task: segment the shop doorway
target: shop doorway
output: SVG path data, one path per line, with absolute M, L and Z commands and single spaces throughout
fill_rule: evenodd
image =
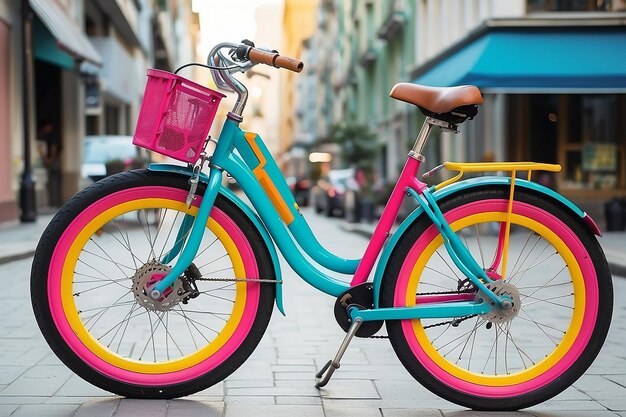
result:
M 62 184 L 62 177 L 61 154 L 63 149 L 61 117 L 62 108 L 61 91 L 61 70 L 58 66 L 39 60 L 35 60 L 35 92 L 36 114 L 36 136 L 39 159 L 45 172 L 45 192 L 38 196 L 38 202 L 40 206 L 49 207 L 59 207 L 63 203 L 61 190 Z

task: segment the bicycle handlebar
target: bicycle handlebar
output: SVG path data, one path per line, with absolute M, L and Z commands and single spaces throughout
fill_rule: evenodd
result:
M 247 53 L 249 59 L 254 63 L 261 63 L 279 68 L 283 68 L 298 73 L 303 70 L 304 64 L 302 61 L 290 57 L 278 55 L 280 54 L 275 51 L 267 51 L 251 47 L 250 47 Z
M 278 68 L 282 68 L 297 72 L 301 72 L 304 66 L 303 62 L 293 58 L 282 56 L 276 51 L 272 51 L 256 48 L 252 42 L 245 40 L 238 44 L 225 42 L 214 46 L 208 56 L 207 61 L 207 65 L 211 66 L 211 74 L 218 88 L 236 92 L 238 97 L 231 113 L 235 115 L 241 116 L 247 100 L 248 92 L 246 88 L 240 81 L 233 77 L 233 73 L 240 72 L 244 72 L 252 68 L 256 64 L 261 63 Z M 222 49 L 228 49 L 228 54 L 223 54 Z

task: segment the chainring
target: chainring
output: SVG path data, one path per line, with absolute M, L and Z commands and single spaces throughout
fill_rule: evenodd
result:
M 374 308 L 373 297 L 373 283 L 366 282 L 358 285 L 347 290 L 338 297 L 335 303 L 334 310 L 335 320 L 346 333 L 352 323 L 347 313 L 348 307 L 353 306 L 365 309 L 370 309 Z M 369 337 L 378 332 L 385 321 L 364 321 L 354 336 L 361 337 Z

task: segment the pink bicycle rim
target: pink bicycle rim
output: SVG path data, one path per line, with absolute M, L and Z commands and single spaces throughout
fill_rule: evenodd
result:
M 552 214 L 526 203 L 515 202 L 513 212 L 538 221 L 554 231 L 567 245 L 578 261 L 583 275 L 587 302 L 581 328 L 572 347 L 556 365 L 537 377 L 522 383 L 506 386 L 486 386 L 468 382 L 458 378 L 439 367 L 426 353 L 416 339 L 411 321 L 407 320 L 402 321 L 402 328 L 409 346 L 416 357 L 429 373 L 447 385 L 457 390 L 468 394 L 492 398 L 508 397 L 525 394 L 536 390 L 553 381 L 565 372 L 578 358 L 584 350 L 592 334 L 597 315 L 599 295 L 595 270 L 584 246 L 568 227 Z M 444 216 L 451 223 L 468 216 L 483 212 L 493 212 L 506 211 L 508 200 L 491 200 L 471 203 L 452 210 Z M 394 297 L 394 306 L 405 306 L 407 287 L 414 262 L 405 262 L 401 270 Z M 426 247 L 439 233 L 433 224 L 422 234 L 407 255 L 406 260 L 415 260 Z
M 208 358 L 189 368 L 174 372 L 159 374 L 144 374 L 121 369 L 106 362 L 85 347 L 72 330 L 65 316 L 61 302 L 60 286 L 65 256 L 76 237 L 88 223 L 101 213 L 117 205 L 130 201 L 156 197 L 180 201 L 185 201 L 187 191 L 160 186 L 147 186 L 119 191 L 97 201 L 75 218 L 62 235 L 53 253 L 48 276 L 48 289 L 50 310 L 56 327 L 68 346 L 88 365 L 99 372 L 114 379 L 128 383 L 150 386 L 161 386 L 185 382 L 201 376 L 223 363 L 241 344 L 249 332 L 257 312 L 260 290 L 259 283 L 247 283 L 246 302 L 243 315 L 234 333 L 220 349 Z M 227 232 L 239 250 L 248 277 L 258 277 L 258 269 L 252 249 L 240 228 L 221 210 L 214 208 L 210 216 Z M 200 204 L 201 197 L 194 202 L 196 206 Z

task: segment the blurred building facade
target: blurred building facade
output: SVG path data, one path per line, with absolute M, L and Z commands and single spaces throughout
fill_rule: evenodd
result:
M 258 65 L 253 70 L 246 73 L 245 84 L 249 91 L 248 103 L 244 113 L 243 129 L 257 133 L 262 137 L 265 144 L 273 155 L 280 155 L 280 129 L 281 113 L 275 110 L 280 106 L 280 70 L 264 65 Z M 253 40 L 256 46 L 271 48 L 279 48 L 283 41 L 283 35 L 281 27 L 283 6 L 279 4 L 262 4 L 255 11 L 256 31 Z M 230 111 L 231 106 L 222 106 Z M 219 122 L 213 125 L 220 126 Z
M 282 169 L 289 175 L 296 175 L 296 167 L 300 167 L 304 155 L 303 146 L 311 139 L 306 134 L 302 136 L 300 131 L 296 130 L 296 115 L 295 111 L 297 84 L 301 76 L 307 74 L 298 74 L 288 71 L 280 71 L 280 105 L 279 109 L 280 117 L 279 143 L 280 163 Z M 318 29 L 317 18 L 317 10 L 320 0 L 285 0 L 282 17 L 283 42 L 280 51 L 283 55 L 294 57 L 303 57 L 303 42 L 311 37 Z M 305 68 L 315 62 L 305 63 Z
M 171 70 L 181 63 L 194 61 L 199 28 L 197 15 L 192 12 L 190 0 L 29 0 L 32 13 L 32 38 L 34 69 L 34 103 L 30 111 L 32 123 L 30 139 L 38 207 L 57 206 L 77 192 L 81 183 L 82 145 L 84 136 L 90 134 L 132 134 L 141 102 L 147 67 Z M 24 72 L 22 61 L 22 28 L 21 1 L 0 0 L 0 54 L 3 58 L 0 67 L 0 153 L 4 159 L 0 162 L 0 221 L 13 220 L 19 216 L 18 189 L 24 161 L 23 148 L 24 139 L 22 97 L 22 79 Z M 59 144 L 60 152 L 58 184 L 54 184 L 37 151 L 42 124 L 52 124 L 54 140 Z M 47 191 L 51 186 L 60 188 L 58 198 L 53 198 Z
M 376 132 L 382 147 L 378 162 L 378 174 L 387 181 L 395 181 L 423 118 L 415 107 L 389 99 L 388 93 L 396 82 L 411 82 L 437 86 L 473 84 L 481 88 L 485 101 L 476 119 L 461 126 L 459 135 L 445 134 L 430 142 L 427 154 L 427 168 L 445 160 L 531 160 L 561 164 L 563 168 L 559 175 L 542 177 L 541 181 L 575 201 L 597 218 L 601 218 L 602 203 L 614 196 L 626 196 L 626 47 L 626 3 L 622 0 L 593 1 L 581 0 L 461 0 L 324 0 L 317 9 L 317 31 L 304 43 L 305 73 L 298 86 L 298 101 L 294 109 L 295 127 L 294 138 L 307 136 L 312 143 L 323 143 L 331 125 L 344 120 L 367 125 Z

